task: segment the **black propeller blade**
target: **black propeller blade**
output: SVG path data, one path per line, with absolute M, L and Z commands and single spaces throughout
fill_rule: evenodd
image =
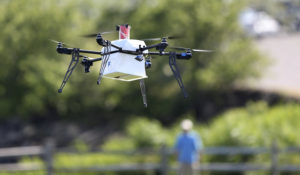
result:
M 213 52 L 213 50 L 209 50 L 197 49 L 193 49 L 181 47 L 170 47 L 168 48 L 179 50 L 189 51 L 190 49 L 190 51 L 199 52 Z
M 83 37 L 90 38 L 95 37 L 99 34 L 103 35 L 107 34 L 116 33 L 116 31 L 108 31 L 106 32 L 102 32 L 89 34 L 81 35 L 81 37 Z
M 174 35 L 172 36 L 168 36 L 157 38 L 148 38 L 142 39 L 140 40 L 147 41 L 159 41 L 163 39 L 172 39 L 170 40 L 175 39 L 179 39 L 185 37 L 182 35 Z
M 73 47 L 68 44 L 58 41 L 51 39 L 49 39 L 50 41 L 57 44 L 61 44 L 62 46 Z

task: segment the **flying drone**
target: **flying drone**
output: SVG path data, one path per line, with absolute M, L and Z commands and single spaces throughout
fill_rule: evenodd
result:
M 98 45 L 103 46 L 101 51 L 84 50 L 79 48 L 70 48 L 64 47 L 64 43 L 51 40 L 57 43 L 56 51 L 61 54 L 71 55 L 72 58 L 58 92 L 62 93 L 63 89 L 80 59 L 83 58 L 81 63 L 85 68 L 85 72 L 88 73 L 94 62 L 102 61 L 98 78 L 97 84 L 100 85 L 102 78 L 106 78 L 123 81 L 130 81 L 139 80 L 144 105 L 147 107 L 146 91 L 144 79 L 147 78 L 146 69 L 148 69 L 152 66 L 151 59 L 151 55 L 165 56 L 169 56 L 169 65 L 178 83 L 185 98 L 187 98 L 188 95 L 185 89 L 176 63 L 176 59 L 183 60 L 188 60 L 192 58 L 192 52 L 211 52 L 211 50 L 206 50 L 194 49 L 179 47 L 168 47 L 172 49 L 183 50 L 179 53 L 171 51 L 164 51 L 168 46 L 167 40 L 177 38 L 176 36 L 172 36 L 159 38 L 151 38 L 138 40 L 130 39 L 130 32 L 131 26 L 127 24 L 123 25 L 118 25 L 116 29 L 119 33 L 119 39 L 112 41 L 106 40 L 102 37 L 103 35 L 112 32 L 104 32 L 96 34 L 83 35 L 86 37 L 95 37 Z M 144 41 L 160 41 L 160 43 L 147 46 Z M 93 58 L 82 55 L 84 54 L 91 54 L 100 55 L 100 58 Z M 150 51 L 155 49 L 157 51 Z

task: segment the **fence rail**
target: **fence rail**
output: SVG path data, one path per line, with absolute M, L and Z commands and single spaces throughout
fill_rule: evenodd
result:
M 0 163 L 0 171 L 12 172 L 21 171 L 34 171 L 41 170 L 45 169 L 39 164 L 35 163 L 21 164 L 17 164 L 14 163 L 10 164 L 3 164 L 1 165 Z
M 172 150 L 165 147 L 163 147 L 159 150 L 149 149 L 122 151 L 108 151 L 94 150 L 87 153 L 115 154 L 118 155 L 126 155 L 131 156 L 137 154 L 155 154 L 161 156 L 161 161 L 157 163 L 146 163 L 142 164 L 138 163 L 134 164 L 104 165 L 85 167 L 53 167 L 53 155 L 56 153 L 74 153 L 81 154 L 78 151 L 69 149 L 55 149 L 54 143 L 49 141 L 43 146 L 16 147 L 10 148 L 0 148 L 0 160 L 4 158 L 15 158 L 27 156 L 40 156 L 44 162 L 44 165 L 34 163 L 18 164 L 20 163 L 6 164 L 0 164 L 0 171 L 12 172 L 15 171 L 33 171 L 44 170 L 46 175 L 51 175 L 57 172 L 92 172 L 115 171 L 156 171 L 164 175 L 168 174 L 169 171 L 177 171 L 178 167 L 169 164 L 169 156 L 173 154 Z M 210 163 L 202 163 L 195 169 L 198 171 L 220 171 L 224 172 L 228 171 L 233 172 L 256 171 L 269 171 L 271 174 L 276 175 L 282 172 L 300 172 L 300 165 L 288 165 L 290 164 L 280 165 L 278 162 L 278 155 L 283 154 L 300 154 L 300 147 L 291 147 L 280 149 L 274 144 L 269 148 L 229 147 L 209 147 L 204 149 L 201 153 L 203 156 L 208 155 L 222 155 L 226 156 L 239 155 L 253 155 L 268 154 L 270 157 L 270 162 L 264 164 L 246 163 L 220 163 L 216 162 Z
M 43 147 L 39 146 L 29 146 L 25 147 L 20 147 L 2 148 L 0 150 L 0 158 L 9 157 L 16 157 L 29 156 L 40 155 L 44 153 Z

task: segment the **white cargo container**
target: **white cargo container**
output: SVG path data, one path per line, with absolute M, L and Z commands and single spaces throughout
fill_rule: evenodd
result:
M 135 80 L 147 78 L 146 72 L 145 69 L 145 59 L 144 59 L 140 61 L 135 59 L 138 56 L 118 52 L 110 55 L 109 59 L 105 68 L 103 75 L 103 77 L 113 79 L 124 81 L 133 81 Z M 146 46 L 145 42 L 141 40 L 121 39 L 119 40 L 112 41 L 112 45 L 113 44 L 125 50 L 136 51 L 137 48 L 141 47 Z M 112 47 L 111 46 L 111 51 L 117 50 L 116 48 Z M 146 50 L 142 53 L 148 53 L 148 50 Z M 103 53 L 103 48 L 102 51 Z

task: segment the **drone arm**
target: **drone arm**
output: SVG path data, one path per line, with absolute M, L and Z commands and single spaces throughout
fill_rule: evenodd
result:
M 168 45 L 168 43 L 166 42 L 163 42 L 149 46 L 145 47 L 141 47 L 137 49 L 136 48 L 136 52 L 142 52 L 146 50 L 152 49 L 153 48 L 157 48 L 155 49 L 161 51 L 158 53 L 162 53 L 164 50 Z
M 80 53 L 83 53 L 92 54 L 105 56 L 103 55 L 109 55 L 114 53 L 118 53 L 118 52 L 134 55 L 139 55 L 139 53 L 135 51 L 126 50 L 122 50 L 122 48 L 118 49 L 120 50 L 116 50 L 108 52 L 103 52 L 105 53 L 101 52 L 88 50 L 78 49 L 79 54 Z M 57 52 L 61 54 L 68 54 L 68 55 L 72 54 L 74 48 L 67 48 L 59 47 L 58 49 L 57 47 Z M 98 61 L 100 60 L 95 60 Z
M 57 47 L 56 50 L 58 53 L 63 54 L 68 54 L 68 55 L 72 54 L 73 50 L 73 48 L 69 48 Z
M 166 52 L 159 53 L 161 52 L 148 52 L 147 55 L 155 55 L 170 56 L 172 54 L 174 55 L 175 53 L 176 58 L 179 59 L 189 60 L 192 56 L 192 55 L 193 54 L 184 52 L 180 53 Z
M 122 48 L 110 43 L 111 46 L 119 50 L 120 52 L 122 49 Z
M 102 53 L 101 52 L 88 50 L 79 49 L 79 52 L 82 53 L 94 54 L 98 55 L 102 55 Z
M 72 54 L 72 53 L 75 48 L 69 48 L 59 47 L 56 49 L 58 53 L 63 54 L 68 54 L 68 55 Z M 78 49 L 78 52 L 81 53 L 95 54 L 99 55 L 103 54 L 101 52 L 88 50 Z
M 160 44 L 161 43 L 157 44 L 145 47 L 141 47 L 135 51 L 140 52 L 138 51 L 142 52 L 146 50 L 148 50 L 154 48 L 155 48 L 160 45 Z
M 150 55 L 158 55 L 162 56 L 166 55 L 166 56 L 170 55 L 169 52 L 160 52 L 162 53 L 158 52 L 149 52 L 145 54 Z

